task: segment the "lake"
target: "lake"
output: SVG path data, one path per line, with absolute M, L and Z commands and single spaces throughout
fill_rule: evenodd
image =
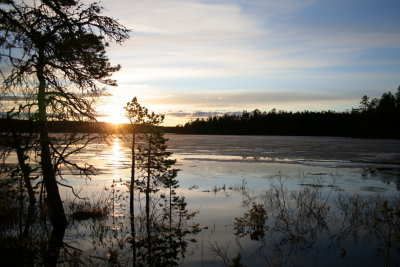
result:
M 183 266 L 228 266 L 239 262 L 247 266 L 321 266 L 349 266 L 358 265 L 373 266 L 380 265 L 395 266 L 400 263 L 399 247 L 400 237 L 400 214 L 398 209 L 400 184 L 400 140 L 360 139 L 329 137 L 243 136 L 167 135 L 169 148 L 177 162 L 179 187 L 176 193 L 185 197 L 187 210 L 197 213 L 186 222 L 188 227 L 196 225 L 199 231 L 187 233 L 180 236 L 180 249 L 173 262 Z M 82 195 L 94 201 L 113 193 L 112 216 L 103 222 L 90 221 L 71 223 L 63 241 L 81 249 L 81 257 L 91 264 L 105 264 L 113 259 L 121 265 L 129 264 L 134 258 L 130 244 L 129 212 L 126 182 L 130 180 L 130 135 L 123 138 L 116 136 L 107 143 L 90 143 L 82 153 L 73 155 L 74 159 L 81 162 L 86 161 L 99 168 L 100 173 L 88 180 L 72 175 L 63 177 Z M 62 195 L 67 202 L 74 199 L 69 190 L 62 189 Z M 137 203 L 135 209 L 140 211 L 141 203 Z

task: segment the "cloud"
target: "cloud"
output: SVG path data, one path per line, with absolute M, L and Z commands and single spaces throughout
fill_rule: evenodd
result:
M 313 91 L 287 91 L 280 90 L 275 92 L 267 91 L 238 90 L 236 91 L 213 91 L 181 94 L 172 96 L 168 98 L 156 98 L 146 101 L 150 104 L 167 105 L 187 105 L 195 107 L 204 106 L 213 106 L 218 107 L 234 105 L 239 105 L 247 103 L 254 105 L 280 103 L 312 102 L 313 101 L 339 101 L 348 99 L 348 96 L 343 94 L 334 94 L 321 92 L 317 93 Z
M 201 111 L 197 111 L 193 113 L 192 112 L 191 117 L 204 117 L 219 116 L 224 114 L 226 113 L 220 112 L 207 112 Z
M 118 18 L 124 24 L 133 29 L 135 33 L 141 36 L 150 36 L 168 37 L 175 36 L 179 39 L 170 39 L 171 42 L 177 41 L 190 40 L 195 36 L 197 41 L 205 40 L 208 38 L 213 38 L 224 39 L 230 36 L 239 36 L 244 37 L 256 32 L 258 27 L 254 27 L 256 22 L 255 19 L 242 13 L 242 8 L 236 4 L 225 3 L 221 4 L 212 3 L 202 3 L 201 1 L 183 0 L 167 0 L 159 1 L 155 0 L 137 1 L 122 0 L 115 2 L 108 2 L 103 3 L 111 15 Z M 253 28 L 250 34 L 248 31 L 249 28 Z
M 183 111 L 181 110 L 177 111 L 169 111 L 164 114 L 167 116 L 177 117 L 180 118 L 191 117 L 192 115 L 192 113 Z
M 117 98 L 130 98 L 136 95 L 146 103 L 166 111 L 174 105 L 192 113 L 199 107 L 203 108 L 223 109 L 269 105 L 300 108 L 305 107 L 343 107 L 344 103 L 357 102 L 358 97 L 374 90 L 389 90 L 397 83 L 400 66 L 395 59 L 400 53 L 400 36 L 396 27 L 388 25 L 399 20 L 382 23 L 387 17 L 376 17 L 371 25 L 368 19 L 374 14 L 373 9 L 368 12 L 359 12 L 357 8 L 367 11 L 373 1 L 341 1 L 337 2 L 309 0 L 261 0 L 247 1 L 243 0 L 197 1 L 193 0 L 137 1 L 104 1 L 106 14 L 119 19 L 121 23 L 133 29 L 132 38 L 122 46 L 116 45 L 111 46 L 109 52 L 111 60 L 122 65 L 121 71 L 115 75 L 120 87 L 113 91 Z M 393 57 L 371 57 L 371 51 L 392 48 Z M 237 85 L 238 80 L 246 80 L 245 84 Z M 372 89 L 377 86 L 382 89 Z
M 236 114 L 240 114 L 243 112 L 235 111 L 237 112 L 231 111 L 218 111 L 220 112 L 214 111 L 202 111 L 186 112 L 181 110 L 179 111 L 170 111 L 165 113 L 166 116 L 170 116 L 174 117 L 190 119 L 195 118 L 206 118 L 216 116 L 222 116 L 226 114 L 231 115 Z
M 117 5 L 109 6 L 108 10 L 116 12 L 114 17 L 119 17 L 121 21 L 134 29 L 131 40 L 122 46 L 111 46 L 110 51 L 111 58 L 123 66 L 119 78 L 134 81 L 149 81 L 169 79 L 178 79 L 195 77 L 230 76 L 239 71 L 231 71 L 238 68 L 241 73 L 245 66 L 252 66 L 251 61 L 257 59 L 257 52 L 253 44 L 254 38 L 260 38 L 265 34 L 261 18 L 244 13 L 242 8 L 236 4 L 208 4 L 195 1 L 175 1 L 137 1 L 131 2 L 119 1 Z M 118 5 L 130 7 L 117 9 Z
M 108 10 L 123 23 L 134 29 L 131 40 L 122 46 L 114 46 L 109 50 L 113 60 L 122 64 L 123 68 L 116 77 L 121 83 L 130 82 L 146 82 L 200 78 L 226 77 L 264 75 L 287 75 L 298 77 L 314 68 L 337 66 L 346 66 L 354 63 L 369 49 L 380 47 L 392 47 L 399 48 L 400 36 L 394 31 L 372 30 L 368 27 L 354 29 L 345 25 L 331 26 L 306 23 L 298 13 L 317 4 L 317 1 L 222 1 L 217 4 L 198 1 L 188 1 L 170 0 L 168 1 L 119 1 L 108 4 Z M 358 60 L 358 64 L 372 64 Z

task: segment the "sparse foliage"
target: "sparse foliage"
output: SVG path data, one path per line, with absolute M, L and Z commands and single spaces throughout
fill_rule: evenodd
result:
M 59 164 L 63 164 L 83 170 L 79 166 L 68 161 L 65 146 L 61 149 L 54 144 L 49 138 L 47 120 L 94 120 L 93 97 L 99 96 L 104 90 L 102 86 L 115 86 L 116 82 L 110 78 L 112 73 L 119 70 L 120 66 L 111 66 L 105 51 L 109 41 L 120 43 L 127 39 L 129 31 L 115 20 L 102 15 L 102 8 L 96 3 L 87 5 L 75 0 L 56 1 L 52 0 L 30 1 L 11 1 L 1 1 L 0 12 L 0 48 L 2 88 L 1 92 L 2 96 L 11 97 L 24 95 L 24 102 L 20 104 L 20 108 L 27 113 L 29 118 L 39 123 L 39 130 L 40 164 L 47 195 L 47 205 L 54 228 L 64 229 L 67 222 L 59 193 L 56 179 Z M 67 147 L 77 139 L 70 139 Z M 58 165 L 53 165 L 57 160 Z
M 134 263 L 140 262 L 148 266 L 170 266 L 175 265 L 180 253 L 183 258 L 187 244 L 183 236 L 189 233 L 195 233 L 199 231 L 198 225 L 187 226 L 187 222 L 193 218 L 196 213 L 188 211 L 185 199 L 177 195 L 176 190 L 179 186 L 176 177 L 179 170 L 172 167 L 177 161 L 170 158 L 172 153 L 167 150 L 167 141 L 162 130 L 159 126 L 163 121 L 164 116 L 149 112 L 147 108 L 141 106 L 135 97 L 125 106 L 126 114 L 132 126 L 132 167 L 130 189 L 130 207 L 131 217 L 140 220 L 141 224 L 137 228 L 132 222 L 132 242 Z M 144 194 L 145 209 L 141 217 L 134 213 L 134 190 L 138 191 L 137 200 L 141 201 L 140 194 Z

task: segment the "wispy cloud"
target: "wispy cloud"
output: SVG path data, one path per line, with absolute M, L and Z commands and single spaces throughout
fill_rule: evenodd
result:
M 213 91 L 186 93 L 182 93 L 177 95 L 173 95 L 167 98 L 154 98 L 145 100 L 146 103 L 153 104 L 166 105 L 170 104 L 177 105 L 189 105 L 195 107 L 217 106 L 236 105 L 246 105 L 246 103 L 250 103 L 253 105 L 270 105 L 276 103 L 278 104 L 283 103 L 291 103 L 304 102 L 333 100 L 338 101 L 346 100 L 349 98 L 344 95 L 340 95 L 322 91 L 319 93 L 312 91 L 279 91 L 275 92 L 267 91 L 242 90 L 238 91 Z
M 129 43 L 120 48 L 113 47 L 110 52 L 116 60 L 122 60 L 123 69 L 120 76 L 133 81 L 150 81 L 168 79 L 244 75 L 253 75 L 286 68 L 313 68 L 348 64 L 364 50 L 379 47 L 400 47 L 400 35 L 396 32 L 382 32 L 379 28 L 374 31 L 366 29 L 353 29 L 345 25 L 328 28 L 304 23 L 294 24 L 297 20 L 282 21 L 278 24 L 273 19 L 279 20 L 281 16 L 295 16 L 297 11 L 313 5 L 317 1 L 255 1 L 251 8 L 239 5 L 241 3 L 232 1 L 219 4 L 209 4 L 193 1 L 136 1 L 130 4 L 120 0 L 116 5 L 122 7 L 117 9 L 114 2 L 111 10 L 118 10 L 117 16 L 130 27 L 134 29 L 132 38 Z
M 126 97 L 138 96 L 153 105 L 180 106 L 186 109 L 200 107 L 215 108 L 219 105 L 232 108 L 242 105 L 247 107 L 266 104 L 299 107 L 332 107 L 343 108 L 338 103 L 349 103 L 364 94 L 377 93 L 394 88 L 398 81 L 400 49 L 399 20 L 394 11 L 398 5 L 395 0 L 386 0 L 384 6 L 377 0 L 366 1 L 269 0 L 237 1 L 164 0 L 136 1 L 121 0 L 117 1 L 105 1 L 106 13 L 119 19 L 121 23 L 133 29 L 132 38 L 122 46 L 110 46 L 110 56 L 113 62 L 121 64 L 123 69 L 115 76 L 121 86 L 116 89 Z M 375 53 L 379 49 L 392 49 L 393 57 L 381 57 Z M 223 92 L 222 88 L 232 87 L 235 91 Z M 246 82 L 241 86 L 237 85 L 238 78 Z

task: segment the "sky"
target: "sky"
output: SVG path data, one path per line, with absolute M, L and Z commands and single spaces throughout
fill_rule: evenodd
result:
M 121 70 L 113 76 L 118 82 L 118 87 L 109 89 L 111 96 L 103 97 L 99 106 L 100 120 L 119 122 L 123 116 L 123 106 L 136 95 L 141 104 L 156 112 L 166 115 L 165 125 L 182 124 L 194 118 L 231 112 L 251 111 L 257 108 L 265 112 L 273 109 L 291 111 L 316 110 L 329 110 L 342 111 L 358 107 L 361 96 L 379 97 L 388 90 L 395 92 L 400 84 L 400 0 L 215 0 L 120 0 L 116 1 L 104 0 L 100 4 L 105 8 L 103 13 L 116 19 L 122 24 L 132 30 L 130 39 L 121 45 L 113 44 L 107 50 L 112 64 L 121 64 Z

